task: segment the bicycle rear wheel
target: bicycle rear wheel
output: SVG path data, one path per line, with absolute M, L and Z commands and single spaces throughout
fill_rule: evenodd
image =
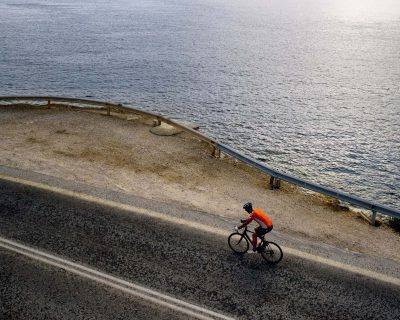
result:
M 262 257 L 269 263 L 271 264 L 275 264 L 279 263 L 282 259 L 283 258 L 283 254 L 282 250 L 279 245 L 273 242 L 271 242 L 267 241 L 263 251 L 261 253 Z
M 238 253 L 243 254 L 247 252 L 249 248 L 249 244 L 248 241 L 242 234 L 235 232 L 230 235 L 228 239 L 228 243 L 231 249 L 236 253 Z

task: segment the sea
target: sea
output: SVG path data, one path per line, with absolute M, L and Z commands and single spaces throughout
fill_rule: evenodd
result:
M 104 0 L 0 0 L 0 95 L 48 95 L 97 99 L 126 104 L 200 125 L 202 131 L 275 169 L 396 208 L 400 208 L 400 0 Z

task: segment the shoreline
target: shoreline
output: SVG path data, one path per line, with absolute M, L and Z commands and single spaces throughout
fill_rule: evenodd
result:
M 278 231 L 329 244 L 338 245 L 353 251 L 376 255 L 384 253 L 385 257 L 400 261 L 400 236 L 384 225 L 378 229 L 368 225 L 352 210 L 343 210 L 335 206 L 324 196 L 302 192 L 299 188 L 284 183 L 281 190 L 268 190 L 268 176 L 225 156 L 220 159 L 210 157 L 211 151 L 206 144 L 184 132 L 173 136 L 156 136 L 149 132 L 153 121 L 142 116 L 127 120 L 127 114 L 113 114 L 109 117 L 105 116 L 97 111 L 77 110 L 53 106 L 49 109 L 39 109 L 7 106 L 0 108 L 0 126 L 5 140 L 0 149 L 1 164 L 48 174 L 63 179 L 80 181 L 99 187 L 105 187 L 159 200 L 180 202 L 231 219 L 240 219 L 242 203 L 252 199 L 256 206 L 266 208 L 274 220 Z M 394 245 L 387 249 L 387 242 Z

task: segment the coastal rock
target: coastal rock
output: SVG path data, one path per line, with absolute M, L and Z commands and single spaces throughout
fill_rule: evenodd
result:
M 157 126 L 151 128 L 150 131 L 154 134 L 162 136 L 169 136 L 178 134 L 182 132 L 183 132 L 183 130 L 163 122 L 161 122 L 161 124 Z M 198 130 L 199 129 L 199 125 L 184 121 L 180 120 L 175 120 L 174 118 L 174 121 L 178 123 L 194 130 Z
M 170 125 L 162 122 L 159 126 L 157 126 L 150 128 L 150 132 L 156 135 L 163 136 L 170 136 L 178 134 L 182 132 L 183 130 Z

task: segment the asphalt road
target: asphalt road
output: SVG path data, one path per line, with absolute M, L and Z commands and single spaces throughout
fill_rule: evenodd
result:
M 129 295 L 67 272 L 61 269 L 43 264 L 4 249 L 0 249 L 0 277 L 1 281 L 0 294 L 0 319 L 113 319 L 186 319 L 181 314 L 177 314 L 166 308 L 161 308 L 156 305 L 151 305 L 147 302 L 139 299 L 132 299 Z
M 121 210 L 111 208 L 9 182 L 0 181 L 0 235 L 96 268 L 103 271 L 201 306 L 243 319 L 319 319 L 323 318 L 342 319 L 400 319 L 400 288 L 349 272 L 288 255 L 277 267 L 267 266 L 256 253 L 239 258 L 231 253 L 225 238 L 213 236 L 204 232 Z M 0 254 L 2 261 L 0 268 L 1 275 L 0 310 L 4 316 L 12 312 L 13 318 L 20 319 L 30 316 L 38 318 L 90 318 L 90 311 L 101 305 L 98 311 L 103 318 L 115 318 L 114 315 L 136 319 L 147 313 L 148 318 L 173 318 L 168 313 L 133 298 L 60 271 L 55 271 L 43 264 L 33 262 L 2 250 Z M 102 312 L 100 308 L 106 308 L 108 312 Z M 97 318 L 94 312 L 92 317 Z

